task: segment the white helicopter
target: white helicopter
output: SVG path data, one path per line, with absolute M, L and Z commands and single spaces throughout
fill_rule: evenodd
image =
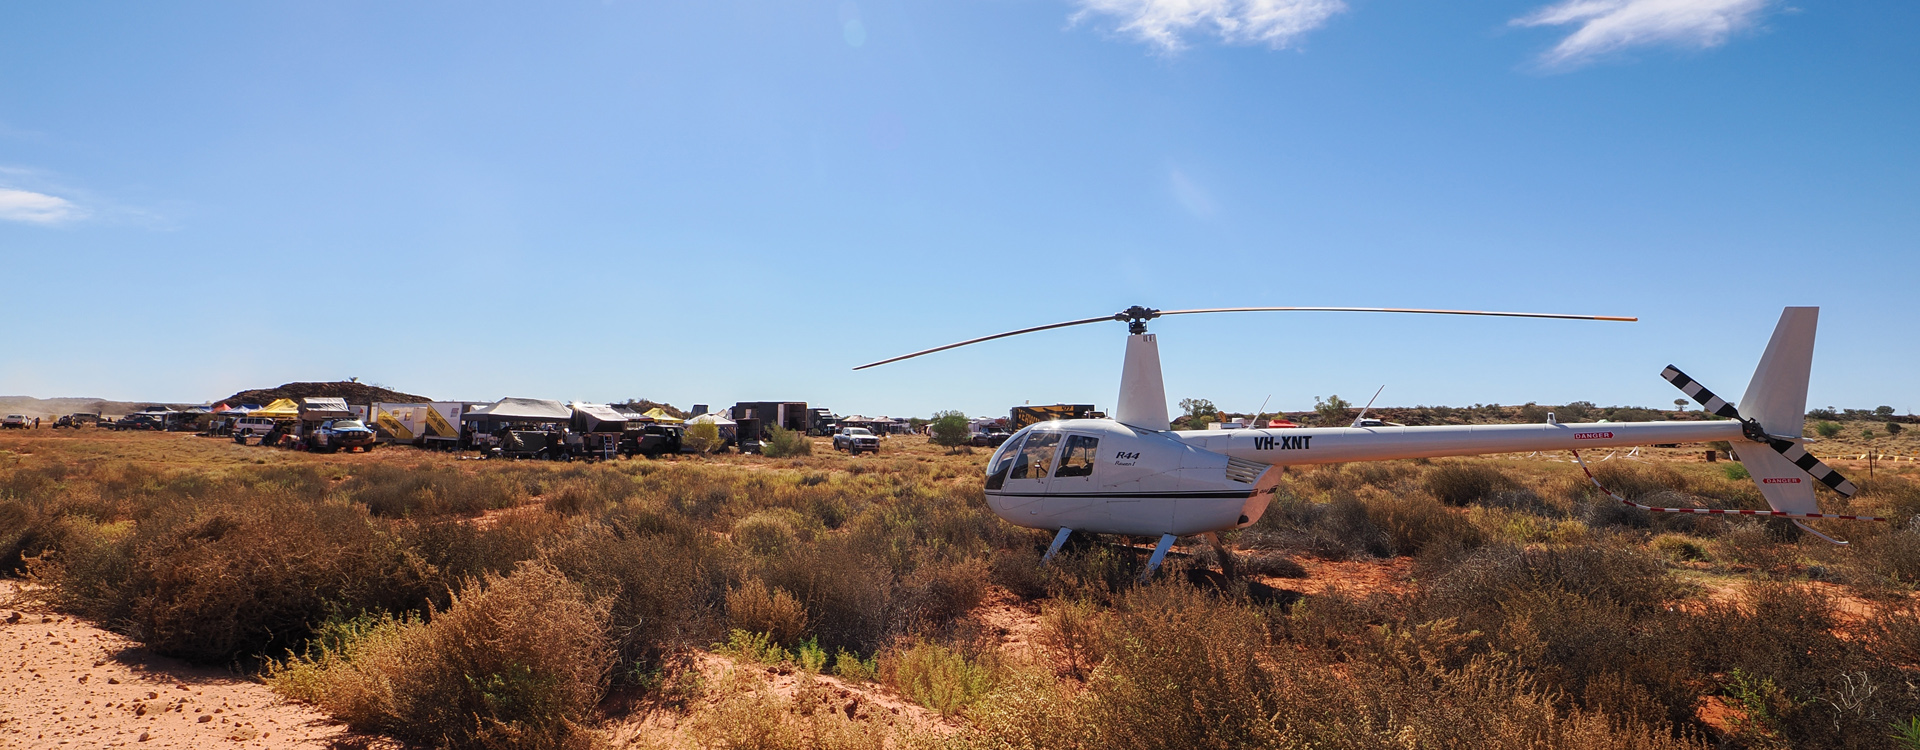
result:
M 858 370 L 1014 335 L 1106 321 L 1130 324 L 1118 402 L 1111 418 L 1049 421 L 1029 426 L 1009 438 L 989 460 L 984 492 L 992 512 L 1013 524 L 1057 532 L 1043 561 L 1054 557 L 1073 532 L 1159 537 L 1142 577 L 1155 571 L 1178 536 L 1204 535 L 1218 547 L 1216 532 L 1252 526 L 1264 514 L 1286 466 L 1536 451 L 1578 450 L 1686 442 L 1733 441 L 1757 444 L 1736 454 L 1769 504 L 1770 511 L 1651 507 L 1634 503 L 1600 487 L 1617 501 L 1652 512 L 1755 515 L 1787 518 L 1823 540 L 1843 544 L 1803 524 L 1800 519 L 1887 520 L 1820 513 L 1811 479 L 1851 498 L 1855 485 L 1806 452 L 1801 443 L 1818 307 L 1786 307 L 1737 410 L 1671 365 L 1661 375 L 1724 421 L 1559 424 L 1550 413 L 1544 424 L 1447 426 L 1363 426 L 1359 419 L 1352 427 L 1171 431 L 1155 334 L 1146 333 L 1146 322 L 1163 316 L 1204 313 L 1290 311 L 1437 314 L 1635 322 L 1633 317 L 1396 308 L 1254 307 L 1161 311 L 1136 305 L 1116 314 L 1000 333 L 862 365 Z

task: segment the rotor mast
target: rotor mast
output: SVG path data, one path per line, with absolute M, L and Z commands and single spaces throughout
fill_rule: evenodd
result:
M 1136 305 L 1114 316 L 1114 320 L 1129 322 L 1129 332 L 1123 364 L 1119 396 L 1112 419 L 1128 426 L 1157 432 L 1167 430 L 1170 423 L 1156 336 L 1146 332 L 1146 321 L 1159 317 L 1161 311 Z

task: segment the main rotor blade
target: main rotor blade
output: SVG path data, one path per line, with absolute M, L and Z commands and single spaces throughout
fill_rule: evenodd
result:
M 1113 314 L 1103 316 L 1022 329 L 968 340 L 908 354 L 855 367 L 854 370 L 860 370 L 972 344 L 1028 333 L 1097 322 L 1108 322 L 1117 320 Z
M 1484 311 L 1432 309 L 1332 307 L 1237 307 L 1160 311 L 1159 316 L 1183 314 L 1204 313 L 1271 311 L 1351 312 L 1405 313 L 1538 318 L 1632 322 L 1639 320 L 1635 317 Z

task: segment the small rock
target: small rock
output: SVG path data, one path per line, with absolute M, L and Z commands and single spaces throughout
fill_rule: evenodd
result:
M 202 714 L 197 720 L 198 723 L 206 723 L 211 721 L 213 717 L 209 714 Z
M 18 623 L 22 618 L 22 613 L 15 611 L 10 613 L 6 619 L 6 622 L 10 624 Z
M 42 624 L 52 623 L 55 619 L 49 616 L 48 616 L 44 616 L 40 619 Z
M 107 682 L 110 684 L 120 684 L 118 678 L 110 677 Z
M 150 732 L 143 731 L 138 735 L 137 741 L 142 742 L 148 741 L 150 738 Z

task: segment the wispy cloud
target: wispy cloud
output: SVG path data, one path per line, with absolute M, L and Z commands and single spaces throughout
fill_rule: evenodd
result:
M 1113 21 L 1113 30 L 1136 38 L 1164 52 L 1176 52 L 1186 47 L 1189 35 L 1214 36 L 1229 44 L 1263 44 L 1277 49 L 1286 47 L 1303 34 L 1324 25 L 1328 19 L 1347 8 L 1342 0 L 1074 0 L 1080 9 L 1070 18 L 1075 24 L 1096 17 Z
M 1549 66 L 1566 67 L 1582 65 L 1600 56 L 1629 47 L 1660 44 L 1707 48 L 1723 45 L 1731 35 L 1756 24 L 1761 16 L 1772 4 L 1772 0 L 1566 0 L 1509 22 L 1518 27 L 1578 25 L 1575 30 L 1541 58 Z
M 78 206 L 68 200 L 47 194 L 18 189 L 0 188 L 0 220 L 44 224 L 57 224 L 83 217 L 85 212 Z

